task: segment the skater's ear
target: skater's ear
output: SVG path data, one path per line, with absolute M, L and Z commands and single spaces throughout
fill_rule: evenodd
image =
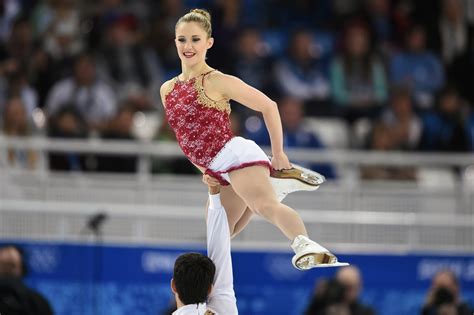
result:
M 177 291 L 174 279 L 173 277 L 170 282 L 171 289 L 174 294 L 177 294 Z

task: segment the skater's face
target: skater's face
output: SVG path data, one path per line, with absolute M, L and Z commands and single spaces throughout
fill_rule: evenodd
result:
M 197 22 L 182 22 L 176 28 L 176 36 L 175 41 L 179 57 L 183 65 L 189 66 L 193 66 L 205 61 L 207 50 L 213 46 L 213 38 L 210 38 L 202 27 Z

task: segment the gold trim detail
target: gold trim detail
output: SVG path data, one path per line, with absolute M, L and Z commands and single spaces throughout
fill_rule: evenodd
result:
M 213 108 L 218 110 L 227 112 L 227 114 L 231 114 L 231 109 L 230 104 L 228 99 L 226 98 L 216 101 L 208 97 L 205 92 L 204 88 L 202 84 L 202 78 L 196 78 L 194 84 L 194 86 L 198 94 L 198 100 L 200 103 L 202 105 L 209 108 Z

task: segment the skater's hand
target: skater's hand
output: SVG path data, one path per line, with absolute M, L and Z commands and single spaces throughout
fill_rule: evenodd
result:
M 208 186 L 209 190 L 210 193 L 213 194 L 219 193 L 220 189 L 220 185 L 219 181 L 215 178 L 211 176 L 204 174 L 202 178 L 202 182 Z
M 292 167 L 287 156 L 284 152 L 281 152 L 281 153 L 273 155 L 271 162 L 273 169 L 277 170 L 290 169 Z

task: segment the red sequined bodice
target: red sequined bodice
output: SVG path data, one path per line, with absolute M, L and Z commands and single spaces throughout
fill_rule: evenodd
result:
M 172 83 L 172 89 L 165 95 L 165 110 L 169 124 L 174 131 L 179 145 L 190 161 L 202 167 L 207 168 L 217 154 L 224 146 L 234 136 L 231 130 L 229 115 L 230 113 L 230 106 L 228 100 L 215 101 L 209 98 L 205 93 L 203 86 L 204 75 L 185 81 L 179 81 L 176 77 Z

